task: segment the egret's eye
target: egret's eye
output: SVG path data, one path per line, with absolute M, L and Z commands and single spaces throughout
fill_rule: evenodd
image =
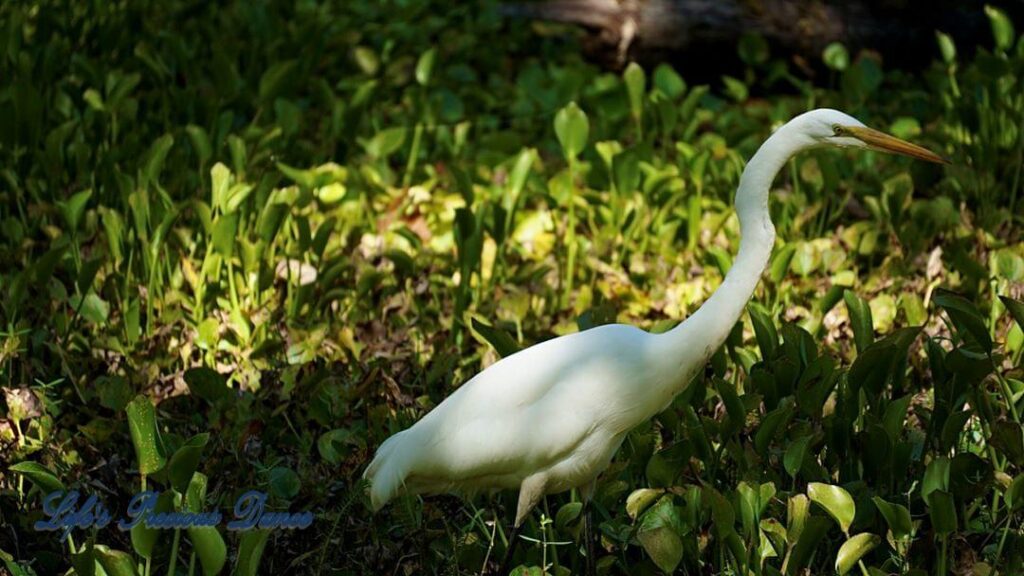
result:
M 842 136 L 845 132 L 844 128 L 840 125 L 839 124 L 835 124 L 831 127 L 833 128 L 834 136 Z

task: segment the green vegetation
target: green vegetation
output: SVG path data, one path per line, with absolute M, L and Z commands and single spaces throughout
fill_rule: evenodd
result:
M 974 50 L 937 33 L 935 64 L 918 74 L 886 70 L 877 59 L 832 45 L 822 56 L 832 74 L 810 84 L 753 36 L 739 44 L 746 71 L 705 87 L 667 66 L 608 74 L 581 60 L 569 29 L 504 21 L 491 4 L 450 6 L 428 0 L 205 3 L 180 0 L 76 3 L 28 0 L 0 3 L 0 384 L 5 389 L 0 422 L 0 559 L 11 574 L 257 574 L 469 574 L 503 553 L 513 495 L 470 500 L 406 498 L 371 516 L 358 478 L 374 449 L 496 358 L 555 335 L 619 320 L 660 332 L 692 312 L 719 283 L 739 242 L 731 198 L 744 163 L 774 126 L 811 107 L 830 106 L 953 157 L 954 166 L 938 167 L 887 156 L 824 150 L 797 158 L 778 182 L 771 207 L 779 236 L 771 264 L 746 318 L 704 373 L 656 420 L 632 433 L 597 488 L 601 568 L 607 574 L 948 574 L 1020 574 L 1024 566 L 1024 431 L 1021 426 L 1024 252 L 1020 234 L 1024 155 L 1024 42 L 1001 12 L 989 9 L 994 43 Z M 41 516 L 41 495 L 66 486 L 97 494 L 118 512 L 141 486 L 164 491 L 161 510 L 223 510 L 248 488 L 265 490 L 274 510 L 313 510 L 317 519 L 306 531 L 132 530 L 75 531 L 67 542 L 31 527 Z M 568 494 L 548 498 L 529 523 L 518 560 L 527 574 L 579 572 L 580 503 Z

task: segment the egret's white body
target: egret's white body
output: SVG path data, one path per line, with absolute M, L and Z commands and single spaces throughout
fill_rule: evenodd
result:
M 598 474 L 605 469 L 629 431 L 665 409 L 722 344 L 740 317 L 757 284 L 771 254 L 776 234 L 768 213 L 769 188 L 776 174 L 792 155 L 807 148 L 824 145 L 878 148 L 940 162 L 941 158 L 921 148 L 872 131 L 853 118 L 838 111 L 822 109 L 800 115 L 777 130 L 750 160 L 741 178 L 735 201 L 742 237 L 737 258 L 721 285 L 694 315 L 670 331 L 656 335 L 628 325 L 608 325 L 546 341 L 498 361 L 466 383 L 414 425 L 384 441 L 364 475 L 369 480 L 372 505 L 377 510 L 399 493 L 474 493 L 481 490 L 518 488 L 520 492 L 515 524 L 517 528 L 543 495 L 579 487 L 586 498 Z

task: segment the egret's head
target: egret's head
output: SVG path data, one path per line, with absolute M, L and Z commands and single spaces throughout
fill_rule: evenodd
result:
M 947 159 L 924 148 L 868 127 L 856 119 L 844 113 L 829 109 L 817 109 L 801 116 L 803 132 L 814 140 L 816 144 L 843 147 L 863 148 L 902 155 L 937 163 L 950 163 Z

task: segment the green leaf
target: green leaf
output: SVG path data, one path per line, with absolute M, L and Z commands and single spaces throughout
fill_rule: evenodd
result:
M 589 138 L 589 122 L 586 114 L 579 108 L 575 102 L 571 102 L 559 111 L 554 118 L 554 130 L 567 160 L 575 159 L 585 148 Z
M 975 342 L 981 346 L 986 353 L 991 353 L 993 344 L 985 320 L 975 305 L 962 296 L 943 290 L 937 290 L 933 298 L 934 303 L 944 309 L 961 337 Z
M 1024 474 L 1020 474 L 1013 479 L 1010 485 L 1007 489 L 1004 496 L 1007 505 L 1010 509 L 1015 511 L 1024 508 Z
M 786 572 L 787 576 L 795 576 L 805 574 L 803 568 L 808 564 L 813 553 L 817 551 L 820 543 L 827 533 L 830 525 L 828 519 L 820 516 L 811 516 L 807 518 L 806 523 L 798 538 L 793 545 L 792 550 Z
M 38 487 L 44 495 L 57 491 L 65 491 L 66 489 L 62 482 L 49 469 L 38 463 L 33 461 L 25 461 L 13 465 L 9 467 L 10 471 L 20 474 L 28 478 L 31 483 Z
M 924 477 L 921 486 L 921 494 L 926 503 L 930 503 L 930 497 L 934 492 L 948 490 L 949 486 L 950 472 L 950 459 L 943 457 L 939 457 L 932 460 L 926 468 Z
M 787 505 L 787 539 L 790 544 L 796 543 L 799 539 L 808 519 L 810 502 L 808 498 L 802 494 L 797 494 L 788 498 Z
M 105 325 L 109 317 L 110 308 L 109 303 L 102 299 L 99 295 L 94 292 L 89 292 L 83 299 L 76 296 L 71 298 L 72 305 L 77 307 L 83 318 L 93 324 L 101 326 Z
M 95 555 L 101 566 L 108 576 L 136 576 L 135 562 L 131 555 L 125 552 L 111 549 L 104 545 L 94 545 L 94 551 Z
M 95 552 L 93 539 L 89 538 L 84 545 L 79 548 L 78 552 L 71 554 L 71 563 L 74 569 L 74 576 L 95 576 L 98 563 Z M 16 571 L 14 576 L 19 576 Z
M 430 81 L 437 53 L 436 48 L 430 48 L 419 57 L 415 70 L 415 77 L 417 82 L 421 85 L 426 86 Z
M 475 316 L 471 318 L 471 324 L 473 331 L 480 335 L 482 339 L 492 346 L 499 355 L 504 358 L 518 352 L 520 348 L 510 334 L 500 328 L 489 325 L 479 320 Z
M 149 398 L 145 395 L 138 395 L 126 408 L 130 433 L 135 450 L 140 474 L 149 475 L 158 471 L 164 467 L 166 460 L 161 451 L 159 443 L 155 408 Z
M 203 450 L 209 439 L 209 433 L 201 433 L 192 437 L 173 454 L 169 463 L 169 475 L 172 487 L 181 494 L 185 493 L 198 466 Z
M 846 533 L 853 521 L 856 511 L 854 500 L 846 490 L 841 487 L 820 483 L 809 483 L 807 493 L 809 498 L 827 511 L 840 526 L 841 530 Z
M 836 559 L 836 569 L 840 576 L 844 575 L 852 569 L 858 562 L 862 558 L 881 543 L 881 537 L 870 533 L 860 533 L 850 538 L 841 546 Z
M 826 46 L 822 53 L 822 58 L 827 67 L 836 71 L 841 71 L 845 70 L 849 67 L 850 61 L 849 53 L 843 44 L 837 42 L 833 42 Z
M 274 495 L 287 500 L 293 498 L 299 493 L 301 486 L 301 482 L 295 471 L 287 467 L 278 466 L 271 469 L 269 475 L 270 492 Z
M 225 541 L 215 526 L 192 526 L 187 529 L 188 536 L 199 559 L 204 576 L 213 576 L 220 573 L 227 560 L 227 551 Z M 245 532 L 242 537 L 243 541 L 249 532 Z
M 876 507 L 885 519 L 895 539 L 902 539 L 911 535 L 913 531 L 913 525 L 911 516 L 909 511 L 906 507 L 899 504 L 892 504 L 875 495 L 872 499 Z
M 999 296 L 1001 301 L 1021 329 L 1024 330 L 1024 302 L 1004 296 Z
M 223 164 L 219 162 L 210 169 L 211 179 L 211 203 L 214 208 L 219 209 L 223 211 L 227 198 L 227 194 L 232 178 L 230 170 Z
M 556 529 L 564 531 L 567 527 L 579 517 L 583 508 L 583 502 L 571 502 L 562 506 L 557 512 L 555 518 L 555 525 Z
M 769 360 L 774 358 L 779 344 L 779 338 L 777 330 L 768 313 L 761 305 L 754 302 L 750 302 L 747 307 L 751 320 L 755 335 L 763 360 Z
M 96 380 L 96 385 L 100 399 L 101 404 L 106 407 L 117 412 L 123 411 L 133 396 L 132 391 L 127 379 L 123 376 L 115 375 L 113 376 L 103 376 Z
M 787 473 L 795 479 L 801 468 L 806 455 L 808 446 L 811 440 L 811 436 L 802 436 L 791 444 L 787 449 L 784 456 L 784 467 Z
M 623 74 L 623 79 L 625 83 L 630 104 L 631 113 L 635 119 L 641 119 L 643 110 L 643 101 L 646 88 L 646 76 L 643 68 L 633 61 L 626 68 Z
M 163 168 L 167 155 L 174 143 L 174 138 L 169 134 L 165 134 L 155 141 L 148 152 L 146 162 L 142 172 L 142 176 L 140 180 L 140 186 L 144 187 L 156 182 Z
M 208 160 L 212 157 L 212 146 L 210 139 L 206 130 L 200 126 L 189 124 L 185 129 L 193 149 L 199 160 L 199 165 L 205 165 Z
M 655 68 L 653 75 L 653 85 L 670 99 L 674 100 L 684 94 L 686 90 L 686 83 L 682 78 L 670 65 L 662 63 Z
M 185 370 L 184 379 L 192 394 L 200 398 L 209 402 L 214 403 L 226 397 L 230 394 L 230 390 L 227 385 L 223 376 L 212 369 L 207 367 L 196 367 Z
M 292 82 L 292 76 L 296 72 L 298 63 L 294 59 L 275 62 L 268 67 L 262 75 L 259 83 L 258 94 L 259 99 L 264 102 L 271 102 L 284 92 Z
M 659 497 L 666 492 L 662 489 L 645 488 L 635 490 L 627 497 L 626 506 L 626 511 L 630 518 L 634 520 L 649 506 Z
M 943 60 L 947 64 L 953 63 L 956 59 L 956 48 L 953 39 L 947 34 L 940 31 L 936 31 L 936 37 Z
M 407 129 L 403 127 L 396 127 L 382 130 L 376 133 L 373 138 L 363 144 L 368 154 L 376 158 L 385 158 L 396 152 L 401 148 L 405 141 Z
M 338 428 L 324 433 L 319 438 L 317 444 L 319 454 L 329 464 L 336 465 L 342 462 L 347 455 L 348 451 L 348 441 L 353 433 L 344 428 Z
M 235 576 L 256 576 L 259 571 L 260 562 L 265 545 L 270 534 L 270 530 L 250 530 L 243 533 L 240 539 L 238 558 L 235 572 Z
M 850 290 L 846 290 L 843 294 L 851 321 L 851 325 L 854 333 L 854 339 L 858 353 L 863 352 L 870 344 L 874 342 L 874 336 L 871 309 L 867 301 L 860 298 Z
M 1020 424 L 1003 420 L 991 424 L 991 435 L 988 442 L 991 446 L 997 450 L 1016 466 L 1024 466 L 1024 432 Z
M 74 232 L 78 229 L 84 213 L 85 207 L 92 195 L 92 190 L 88 189 L 75 193 L 67 202 L 59 201 L 58 205 L 70 232 Z
M 658 567 L 666 573 L 671 574 L 682 560 L 683 552 L 683 544 L 677 528 L 682 525 L 677 510 L 673 505 L 671 497 L 665 497 L 645 513 L 637 532 L 637 538 L 644 549 Z
M 134 525 L 130 531 L 130 538 L 133 550 L 141 557 L 149 559 L 153 558 L 153 551 L 156 544 L 162 534 L 163 530 L 156 528 L 150 528 L 146 526 L 144 520 Z M 168 513 L 174 510 L 174 494 L 168 490 L 159 494 L 154 508 L 154 512 L 161 513 Z
M 234 250 L 237 227 L 239 216 L 237 212 L 236 213 L 224 214 L 215 219 L 213 232 L 211 240 L 213 250 L 222 255 L 227 259 L 231 258 Z
M 1015 36 L 1014 28 L 1011 20 L 1003 11 L 996 7 L 987 4 L 984 9 L 986 15 L 989 19 L 995 43 L 997 49 L 1003 51 L 1007 50 L 1012 47 Z
M 930 497 L 928 505 L 933 528 L 939 535 L 949 534 L 956 531 L 958 523 L 955 501 L 952 494 L 944 490 L 937 490 L 930 493 Z

